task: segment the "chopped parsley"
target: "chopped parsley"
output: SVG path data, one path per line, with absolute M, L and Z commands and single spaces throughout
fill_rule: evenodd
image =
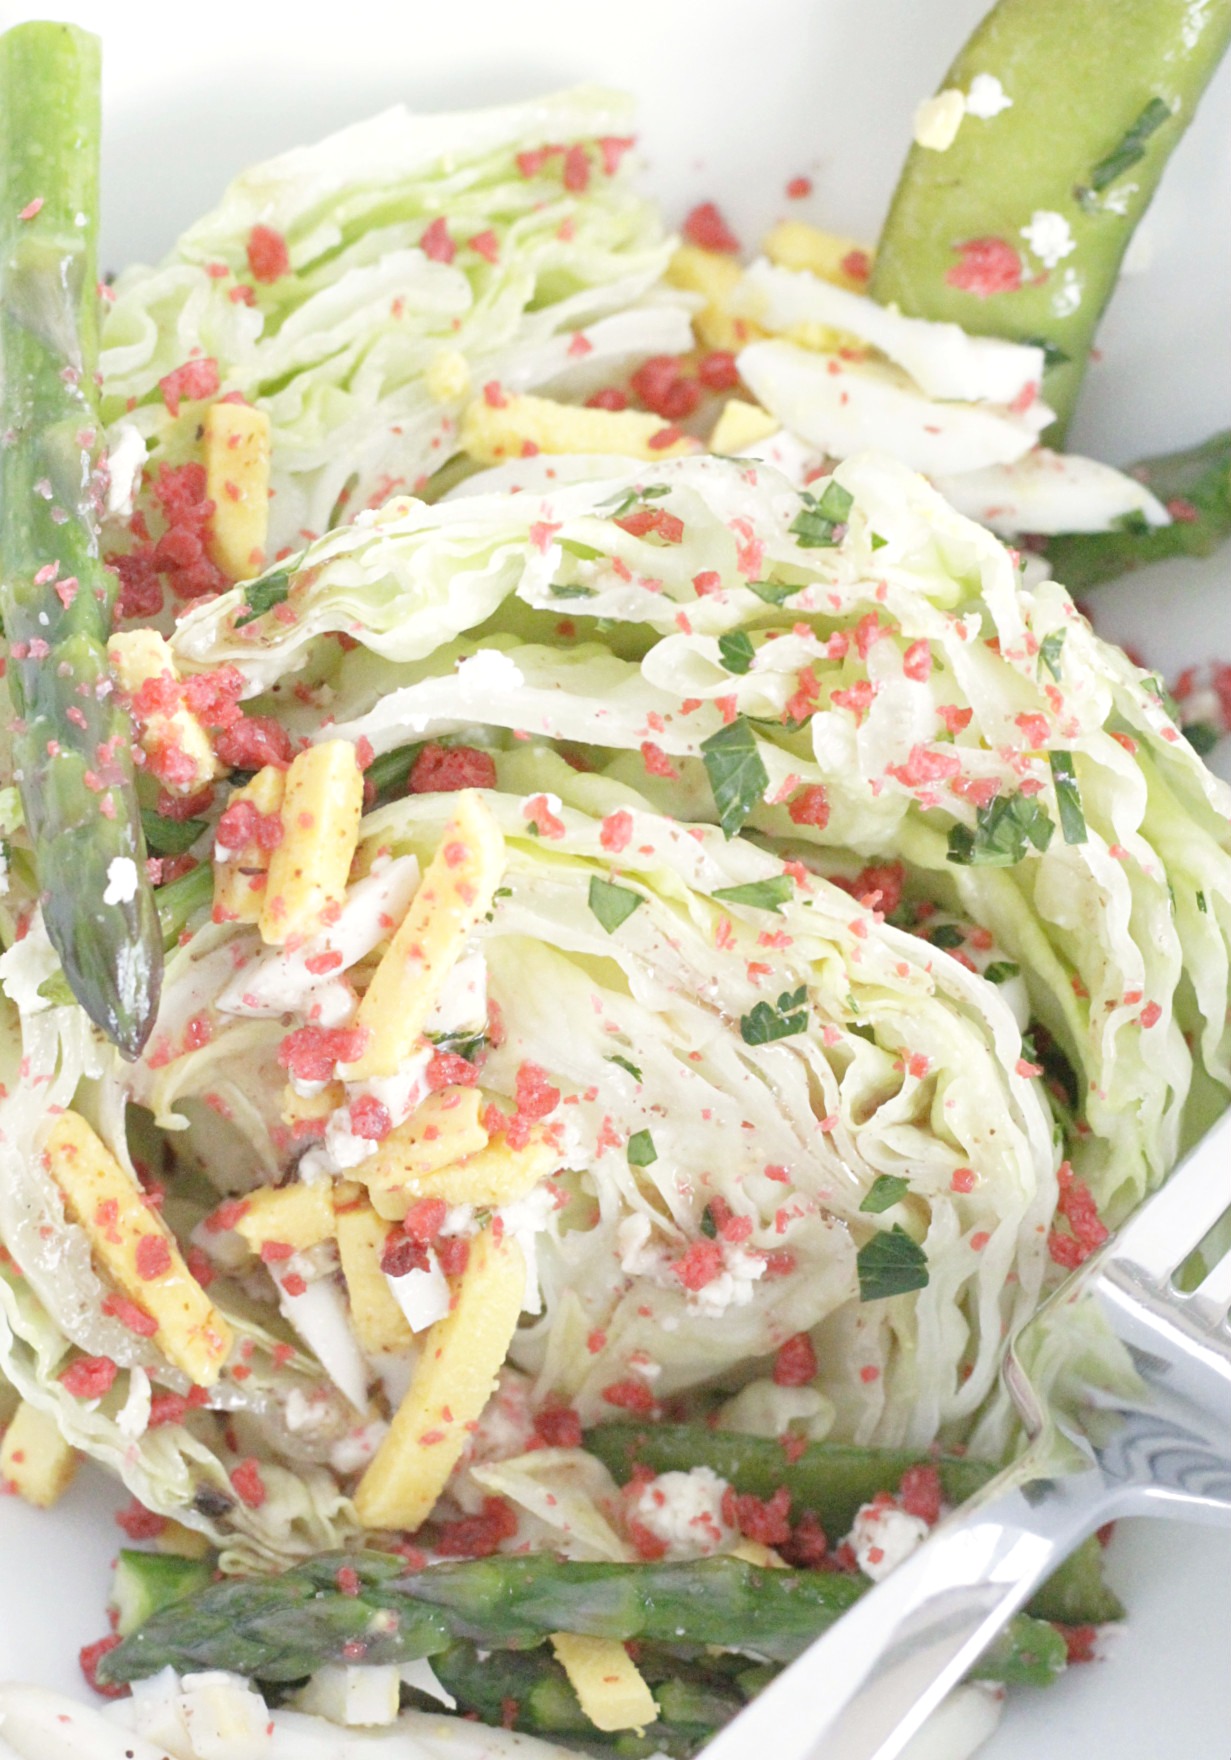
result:
M 783 605 L 785 601 L 804 590 L 804 585 L 770 581 L 746 582 L 746 589 L 765 602 L 777 606 Z
M 1088 832 L 1074 766 L 1073 755 L 1070 751 L 1052 751 L 1049 756 L 1061 828 L 1065 843 L 1071 845 L 1086 843 Z
M 642 1070 L 629 1060 L 619 1054 L 611 1054 L 606 1059 L 622 1068 L 633 1077 L 636 1082 L 640 1084 L 643 1079 Z
M 1206 720 L 1184 724 L 1181 728 L 1183 735 L 1199 756 L 1203 757 L 1209 754 L 1218 743 L 1221 736 L 1219 730 L 1211 723 Z
M 1208 914 L 1208 905 L 1204 891 L 1198 890 L 1195 895 L 1197 908 L 1202 914 Z
M 748 673 L 755 657 L 755 651 L 748 635 L 744 630 L 733 630 L 725 633 L 719 637 L 718 644 L 722 663 L 728 672 L 741 675 Z
M 935 929 L 931 935 L 930 939 L 933 945 L 946 950 L 952 950 L 963 946 L 966 938 L 964 932 L 957 925 L 949 924 L 942 924 Z
M 1054 832 L 1054 826 L 1046 811 L 1035 799 L 1019 794 L 998 797 L 977 811 L 974 831 L 963 825 L 955 825 L 949 831 L 947 860 L 958 865 L 1010 867 L 1026 858 L 1028 844 L 1040 851 L 1046 850 Z
M 592 875 L 589 884 L 588 903 L 591 910 L 605 931 L 610 935 L 633 914 L 644 901 L 640 894 Z
M 801 492 L 803 508 L 789 529 L 801 548 L 835 547 L 840 542 L 837 529 L 847 521 L 853 504 L 853 496 L 832 478 L 818 500 L 806 490 Z
M 1172 116 L 1171 107 L 1161 97 L 1155 96 L 1148 102 L 1114 149 L 1094 166 L 1090 174 L 1088 189 L 1097 193 L 1103 190 L 1145 156 L 1147 139 Z
M 1039 669 L 1045 666 L 1050 673 L 1054 681 L 1059 682 L 1062 676 L 1060 658 L 1067 631 L 1062 629 L 1050 632 L 1042 641 L 1039 651 Z
M 859 1206 L 861 1213 L 880 1214 L 902 1200 L 909 1190 L 909 1181 L 906 1177 L 882 1174 L 875 1179 Z
M 1008 981 L 1020 975 L 1020 967 L 1017 963 L 1009 961 L 992 961 L 986 968 L 983 974 L 986 980 L 998 985 Z
M 898 1224 L 890 1231 L 877 1233 L 857 1252 L 856 1261 L 861 1303 L 880 1300 L 926 1287 L 930 1279 L 925 1251 Z
M 238 629 L 256 620 L 278 605 L 285 602 L 289 595 L 291 575 L 284 569 L 258 578 L 247 586 L 244 593 L 245 615 L 235 617 L 234 628 Z
M 552 596 L 558 599 L 576 599 L 596 596 L 596 589 L 580 584 L 561 585 L 554 583 L 548 588 Z
M 1041 336 L 1029 336 L 1020 339 L 1022 346 L 1039 348 L 1043 354 L 1045 371 L 1067 363 L 1071 360 L 1071 356 L 1054 342 L 1048 338 Z
M 769 776 L 759 752 L 753 731 L 746 718 L 739 717 L 702 741 L 700 748 L 724 834 L 728 839 L 741 829 L 769 787 Z
M 873 552 L 888 545 L 889 540 L 877 533 L 873 532 L 870 536 L 870 546 Z
M 626 1146 L 627 1160 L 631 1166 L 644 1167 L 651 1165 L 659 1158 L 651 1133 L 647 1128 L 630 1135 Z
M 670 484 L 650 484 L 645 486 L 629 490 L 621 496 L 614 497 L 612 503 L 599 510 L 605 518 L 615 520 L 624 517 L 640 503 L 662 498 L 670 493 Z
M 782 875 L 763 880 L 715 890 L 712 895 L 716 899 L 779 913 L 781 905 L 791 900 L 794 892 L 794 884 L 788 876 Z
M 369 788 L 376 803 L 404 794 L 410 773 L 422 748 L 422 741 L 378 755 L 369 766 L 365 774 L 365 788 Z
M 488 1041 L 485 1031 L 461 1031 L 425 1035 L 440 1053 L 458 1056 L 471 1063 L 475 1063 L 486 1047 Z
M 156 856 L 177 856 L 185 853 L 207 828 L 207 821 L 200 819 L 175 820 L 143 807 L 140 814 L 147 849 Z
M 806 986 L 800 986 L 796 991 L 780 993 L 775 1007 L 764 1001 L 758 1002 L 749 1013 L 740 1017 L 740 1031 L 744 1042 L 749 1045 L 762 1045 L 806 1031 L 808 1018 L 806 1002 Z

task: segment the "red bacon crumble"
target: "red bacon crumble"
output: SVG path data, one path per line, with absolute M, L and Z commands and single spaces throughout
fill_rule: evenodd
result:
M 646 1415 L 653 1413 L 656 1408 L 656 1402 L 650 1389 L 644 1381 L 630 1377 L 625 1380 L 613 1383 L 604 1388 L 601 1396 L 605 1403 L 620 1409 Z
M 137 1272 L 143 1281 L 151 1281 L 164 1275 L 171 1267 L 171 1256 L 169 1244 L 161 1234 L 148 1234 L 141 1237 L 137 1243 L 135 1258 Z
M 783 1387 L 797 1387 L 810 1384 L 817 1376 L 818 1366 L 812 1341 L 807 1333 L 800 1333 L 786 1340 L 777 1352 L 772 1373 L 773 1383 Z
M 632 817 L 625 809 L 619 809 L 604 818 L 600 828 L 600 845 L 610 853 L 620 853 L 628 846 L 632 833 Z
M 686 375 L 677 357 L 663 355 L 649 358 L 630 376 L 630 384 L 633 391 L 646 408 L 667 422 L 675 422 L 685 419 L 694 412 L 700 402 L 701 390 L 696 380 Z
M 667 755 L 660 746 L 650 741 L 642 741 L 640 748 L 643 763 L 647 774 L 668 779 L 678 779 L 678 773 Z
M 793 1529 L 788 1540 L 781 1543 L 780 1549 L 787 1562 L 795 1568 L 816 1570 L 834 1568 L 829 1556 L 828 1538 L 816 1515 L 811 1511 L 805 1511 Z M 782 1439 L 784 1445 L 795 1441 L 806 1448 L 805 1439 L 787 1436 Z
M 116 1378 L 117 1366 L 113 1360 L 105 1356 L 83 1356 L 68 1366 L 59 1376 L 60 1383 L 73 1397 L 87 1400 L 100 1398 L 110 1390 Z
M 664 542 L 674 544 L 682 542 L 684 534 L 683 520 L 660 507 L 641 509 L 617 519 L 614 523 L 633 537 L 643 538 L 653 534 L 659 536 Z
M 480 1514 L 439 1525 L 434 1548 L 440 1556 L 476 1558 L 490 1556 L 498 1551 L 502 1543 L 515 1537 L 518 1530 L 518 1519 L 515 1509 L 505 1500 L 498 1497 L 486 1497 Z
M 680 229 L 687 242 L 703 250 L 735 254 L 740 250 L 739 241 L 733 233 L 716 205 L 710 201 L 696 205 L 686 216 Z
M 1022 263 L 1018 252 L 1005 240 L 995 237 L 982 237 L 962 242 L 954 247 L 961 260 L 946 271 L 945 280 L 947 284 L 981 299 L 1019 289 L 1022 284 Z
M 739 1494 L 729 1487 L 722 1498 L 722 1515 L 728 1526 L 737 1527 L 744 1537 L 768 1546 L 779 1546 L 791 1539 L 789 1518 L 791 1495 L 788 1487 L 780 1486 L 767 1501 L 750 1494 Z
M 625 411 L 630 400 L 625 392 L 615 387 L 609 387 L 598 390 L 586 399 L 586 407 L 603 409 L 616 412 Z
M 491 754 L 478 748 L 464 745 L 448 746 L 429 742 L 418 754 L 411 769 L 408 782 L 408 792 L 415 794 L 453 791 L 466 788 L 490 789 L 496 787 L 496 765 Z
M 1108 1237 L 1108 1229 L 1101 1219 L 1088 1185 L 1075 1177 L 1068 1161 L 1060 1165 L 1057 1176 L 1059 1187 L 1057 1214 L 1068 1222 L 1070 1232 L 1066 1233 L 1053 1226 L 1048 1236 L 1048 1250 L 1053 1261 L 1065 1269 L 1072 1269 L 1083 1263 Z
M 242 716 L 219 732 L 214 742 L 215 750 L 219 758 L 232 769 L 257 770 L 269 765 L 281 768 L 288 767 L 294 755 L 294 747 L 289 733 L 271 716 Z
M 430 1242 L 439 1232 L 445 1222 L 448 1208 L 444 1199 L 433 1197 L 424 1197 L 415 1201 L 408 1209 L 402 1223 L 403 1230 L 408 1237 L 419 1242 Z
M 230 726 L 240 719 L 242 711 L 237 707 L 244 688 L 244 677 L 234 665 L 225 664 L 217 669 L 188 677 L 181 686 L 184 704 L 208 729 L 215 730 Z
M 938 1470 L 934 1465 L 922 1463 L 906 1470 L 901 1478 L 898 1501 L 905 1512 L 925 1521 L 930 1527 L 940 1519 L 943 1494 Z
M 340 1593 L 346 1596 L 355 1597 L 360 1593 L 361 1583 L 358 1573 L 353 1566 L 343 1565 L 336 1571 L 335 1582 Z
M 535 1433 L 547 1447 L 576 1448 L 582 1444 L 582 1426 L 577 1413 L 571 1407 L 548 1406 L 539 1411 L 535 1419 Z
M 257 282 L 267 284 L 274 282 L 290 271 L 289 253 L 285 239 L 276 229 L 263 224 L 257 224 L 251 229 L 246 246 L 246 254 L 250 272 Z
M 135 1541 L 156 1538 L 164 1532 L 167 1526 L 167 1518 L 150 1510 L 135 1498 L 125 1508 L 115 1513 L 115 1522 L 129 1538 Z
M 302 1082 L 331 1080 L 337 1063 L 354 1063 L 361 1057 L 369 1036 L 366 1028 L 325 1028 L 315 1025 L 309 1025 L 289 1033 L 281 1042 L 277 1054 L 277 1062 Z
M 478 1080 L 478 1071 L 474 1064 L 458 1054 L 437 1052 L 432 1057 L 425 1072 L 425 1077 L 429 1090 L 434 1091 L 453 1086 L 475 1086 Z
M 116 1648 L 122 1641 L 118 1633 L 112 1633 L 92 1644 L 84 1646 L 79 1652 L 79 1663 L 86 1682 L 95 1693 L 106 1699 L 119 1699 L 129 1695 L 129 1686 L 99 1681 L 98 1669 L 103 1657 Z
M 698 379 L 711 391 L 718 392 L 733 390 L 738 385 L 739 375 L 735 355 L 725 350 L 713 350 L 702 357 L 697 366 Z
M 696 1292 L 706 1287 L 720 1275 L 723 1268 L 722 1248 L 716 1240 L 700 1239 L 691 1243 L 681 1258 L 671 1263 L 668 1268 L 684 1287 L 691 1292 Z
M 419 240 L 419 247 L 430 260 L 448 264 L 452 262 L 456 254 L 456 245 L 450 236 L 444 216 L 437 216 L 425 229 Z
M 809 177 L 802 175 L 792 178 L 786 185 L 785 193 L 789 199 L 803 199 L 812 193 L 813 186 L 812 181 Z
M 354 1135 L 368 1141 L 382 1141 L 393 1129 L 392 1118 L 386 1106 L 373 1095 L 360 1095 L 349 1104 L 350 1129 Z
M 404 1236 L 391 1235 L 384 1246 L 380 1261 L 380 1269 L 386 1276 L 398 1278 L 416 1271 L 426 1271 L 431 1267 L 427 1246 L 421 1241 Z
M 1064 1639 L 1068 1664 L 1088 1663 L 1097 1660 L 1096 1644 L 1097 1640 L 1097 1628 L 1092 1625 L 1070 1625 L 1053 1621 L 1054 1628 Z
M 260 1473 L 259 1464 L 255 1458 L 249 1457 L 240 1462 L 230 1473 L 230 1481 L 240 1499 L 249 1508 L 260 1508 L 266 1500 L 267 1491 Z
M 805 786 L 788 804 L 787 813 L 794 824 L 811 825 L 823 830 L 829 819 L 829 807 L 826 792 L 821 784 Z
M 172 417 L 178 417 L 181 401 L 199 401 L 214 397 L 219 389 L 220 380 L 217 360 L 212 357 L 201 357 L 183 363 L 158 381 L 165 406 Z
M 172 1423 L 182 1423 L 189 1408 L 187 1399 L 177 1393 L 169 1392 L 163 1392 L 152 1395 L 148 1428 L 153 1429 Z
M 436 1250 L 438 1261 L 445 1276 L 450 1279 L 462 1276 L 467 1268 L 470 1251 L 470 1242 L 464 1235 L 441 1237 L 436 1244 Z
M 128 1330 L 141 1337 L 154 1337 L 159 1329 L 157 1320 L 128 1298 L 116 1292 L 110 1292 L 100 1304 L 101 1313 L 115 1318 Z

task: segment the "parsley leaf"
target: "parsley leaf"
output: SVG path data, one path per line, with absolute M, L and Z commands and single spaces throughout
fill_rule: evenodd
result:
M 769 776 L 758 750 L 753 730 L 745 718 L 739 717 L 702 741 L 700 749 L 713 794 L 721 827 L 728 839 L 740 830 L 769 787 Z
M 1052 751 L 1049 756 L 1062 833 L 1066 844 L 1071 845 L 1085 843 L 1089 838 L 1073 761 L 1073 753 L 1066 751 Z
M 715 890 L 712 895 L 716 899 L 779 913 L 782 904 L 790 901 L 794 892 L 794 884 L 788 876 L 782 875 L 755 882 Z
M 906 1177 L 883 1174 L 877 1177 L 859 1205 L 860 1213 L 880 1214 L 900 1201 L 909 1191 L 909 1181 Z
M 644 1167 L 651 1165 L 659 1158 L 651 1133 L 647 1128 L 632 1134 L 629 1138 L 626 1146 L 627 1160 L 631 1166 Z
M 853 504 L 853 496 L 837 482 L 831 479 L 819 500 L 806 491 L 800 492 L 804 507 L 789 529 L 801 548 L 835 547 L 840 542 L 835 529 L 846 522 Z
M 644 902 L 641 895 L 592 875 L 589 884 L 588 902 L 590 909 L 609 936 Z
M 458 1056 L 471 1063 L 475 1062 L 488 1043 L 485 1031 L 461 1031 L 425 1035 L 439 1052 Z
M 1208 905 L 1204 891 L 1198 890 L 1195 895 L 1197 908 L 1203 914 L 1208 914 Z
M 1100 192 L 1144 157 L 1148 138 L 1172 116 L 1172 110 L 1165 100 L 1156 96 L 1150 100 L 1113 150 L 1095 165 L 1090 174 L 1089 187 L 1093 192 Z
M 870 546 L 873 552 L 888 545 L 889 540 L 874 532 L 870 535 Z
M 748 673 L 755 657 L 755 651 L 748 635 L 744 630 L 733 630 L 725 633 L 719 637 L 718 644 L 722 663 L 728 672 L 741 675 Z
M 986 980 L 998 985 L 1018 976 L 1020 972 L 1020 965 L 1010 961 L 993 961 L 987 966 L 983 974 Z
M 963 946 L 965 941 L 965 934 L 957 925 L 949 924 L 942 924 L 935 929 L 929 938 L 933 945 L 946 950 L 952 950 Z
M 244 592 L 244 602 L 247 608 L 245 615 L 235 617 L 233 628 L 238 629 L 256 620 L 278 605 L 288 600 L 291 574 L 286 570 L 281 570 L 259 578 L 249 584 Z
M 947 859 L 954 864 L 1004 867 L 1014 866 L 1026 857 L 1028 843 L 1041 852 L 1048 847 L 1055 827 L 1043 807 L 1035 799 L 1019 794 L 997 797 L 988 806 L 978 808 L 975 831 L 963 825 L 954 825 L 949 831 Z
M 1218 743 L 1221 736 L 1217 728 L 1207 720 L 1184 724 L 1181 729 L 1183 735 L 1199 756 L 1206 756 Z
M 186 852 L 206 828 L 207 821 L 199 819 L 175 820 L 148 809 L 141 809 L 140 815 L 147 848 L 155 856 L 177 856 Z
M 622 1068 L 633 1077 L 636 1082 L 641 1083 L 643 1079 L 642 1070 L 630 1061 L 619 1054 L 611 1054 L 606 1059 Z
M 422 741 L 378 755 L 369 766 L 365 774 L 365 791 L 370 787 L 375 803 L 382 804 L 387 800 L 405 793 L 409 775 L 422 748 Z
M 1050 632 L 1042 641 L 1039 651 L 1039 668 L 1046 666 L 1054 681 L 1059 682 L 1062 676 L 1060 662 L 1061 652 L 1067 632 L 1062 629 Z
M 596 589 L 579 584 L 563 585 L 552 583 L 549 589 L 552 596 L 559 599 L 576 599 L 596 596 Z
M 758 1002 L 749 1013 L 740 1017 L 740 1031 L 744 1042 L 749 1045 L 761 1045 L 806 1031 L 807 1025 L 806 986 L 800 986 L 796 991 L 780 993 L 775 1007 L 764 1001 Z
M 929 1281 L 927 1258 L 923 1248 L 896 1224 L 891 1231 L 877 1233 L 857 1252 L 856 1261 L 861 1303 L 879 1300 L 926 1287 Z
M 598 510 L 604 517 L 613 520 L 623 517 L 640 503 L 662 498 L 670 493 L 670 484 L 650 484 L 629 490 L 621 496 L 612 497 L 612 502 Z
M 763 601 L 772 605 L 781 606 L 788 599 L 803 591 L 805 585 L 770 581 L 744 582 L 747 589 Z

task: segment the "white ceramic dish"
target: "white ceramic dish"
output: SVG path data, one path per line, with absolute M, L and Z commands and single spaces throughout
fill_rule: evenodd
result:
M 630 88 L 641 99 L 647 180 L 674 219 L 698 199 L 717 198 L 748 241 L 784 212 L 873 239 L 909 137 L 912 113 L 984 9 L 984 0 L 721 0 L 517 0 L 457 0 L 451 8 L 412 0 L 354 0 L 330 10 L 243 0 L 173 10 L 148 0 L 83 0 L 60 11 L 103 35 L 105 51 L 104 256 L 108 264 L 155 257 L 243 164 L 401 99 L 430 110 L 512 99 L 587 78 Z M 1231 1605 L 1231 1534 L 1141 1524 L 1117 1537 L 1111 1570 L 1133 1613 L 1105 1659 L 1044 1693 L 1015 1693 L 987 1760 L 1226 1760 L 1231 1748 L 1231 1698 L 1224 1637 Z M 1149 260 L 1117 290 L 1074 432 L 1073 446 L 1116 462 L 1197 439 L 1227 423 L 1231 404 L 1231 332 L 1224 311 L 1231 263 L 1231 63 L 1223 68 L 1144 225 L 1135 258 Z M 121 1537 L 110 1516 L 121 1500 L 101 1474 L 87 1472 L 51 1516 L 0 1503 L 0 1679 L 27 1679 L 82 1692 L 76 1650 L 102 1633 L 109 1562 Z M 1227 553 L 1207 564 L 1176 564 L 1104 593 L 1095 610 L 1103 632 L 1132 643 L 1167 676 L 1201 659 L 1231 659 Z M 784 186 L 799 174 L 814 180 L 811 197 L 789 202 Z M 0 5 L 3 26 L 39 10 Z

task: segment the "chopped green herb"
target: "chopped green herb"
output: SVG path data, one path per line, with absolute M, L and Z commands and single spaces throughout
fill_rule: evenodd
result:
M 820 498 L 816 498 L 807 491 L 800 492 L 804 507 L 789 529 L 801 548 L 835 547 L 839 541 L 836 532 L 837 527 L 845 523 L 853 505 L 853 496 L 832 478 Z
M 1185 724 L 1180 728 L 1185 738 L 1197 753 L 1203 757 L 1209 754 L 1218 743 L 1221 736 L 1219 731 L 1211 722 L 1199 721 Z
M 1042 349 L 1045 370 L 1049 371 L 1057 366 L 1065 364 L 1071 360 L 1071 356 L 1055 342 L 1043 336 L 1031 336 L 1021 338 L 1022 345 Z
M 1005 867 L 1016 865 L 1026 857 L 1028 843 L 1041 852 L 1047 848 L 1054 831 L 1054 825 L 1043 807 L 1034 799 L 1018 794 L 998 797 L 988 805 L 977 810 L 975 831 L 957 824 L 949 831 L 947 859 L 954 864 Z
M 569 554 L 580 560 L 589 561 L 598 560 L 604 553 L 599 549 L 574 539 L 557 539 L 560 548 Z
M 1043 639 L 1039 651 L 1039 668 L 1046 667 L 1055 682 L 1059 682 L 1062 676 L 1060 661 L 1061 652 L 1067 632 L 1063 630 L 1054 630 Z
M 1141 681 L 1143 687 L 1149 692 L 1172 719 L 1177 722 L 1181 719 L 1179 705 L 1158 676 L 1145 676 Z
M 796 991 L 780 993 L 775 1007 L 764 1001 L 758 1002 L 749 1013 L 740 1017 L 741 1036 L 746 1044 L 757 1045 L 773 1042 L 805 1031 L 807 1027 L 806 986 L 800 986 Z
M 1148 138 L 1172 116 L 1172 110 L 1165 100 L 1156 96 L 1150 100 L 1113 150 L 1095 165 L 1090 174 L 1089 189 L 1099 193 L 1144 157 Z
M 643 902 L 642 895 L 592 875 L 589 884 L 588 900 L 590 909 L 609 936 L 624 922 L 628 919 Z
M 992 961 L 986 968 L 983 975 L 990 982 L 998 985 L 1017 977 L 1020 973 L 1020 965 L 1010 961 Z
M 561 585 L 553 583 L 549 589 L 552 596 L 559 599 L 576 599 L 596 596 L 596 589 L 579 584 L 567 585 Z
M 719 637 L 718 646 L 723 665 L 729 673 L 742 675 L 748 673 L 755 657 L 755 651 L 747 633 L 742 630 L 733 630 L 725 633 Z
M 377 804 L 404 793 L 410 773 L 422 748 L 421 742 L 381 754 L 372 761 L 365 774 L 365 793 L 370 789 Z
M 874 532 L 870 536 L 870 546 L 873 552 L 888 545 L 889 540 Z
M 730 838 L 741 829 L 769 787 L 769 776 L 759 752 L 753 730 L 746 719 L 739 717 L 703 741 L 700 748 L 718 812 L 719 821 L 726 837 Z
M 964 945 L 966 937 L 963 931 L 957 925 L 947 924 L 942 924 L 933 931 L 930 938 L 932 944 L 946 950 L 952 950 Z
M 746 589 L 765 602 L 777 606 L 783 605 L 785 601 L 804 590 L 804 585 L 770 581 L 745 582 Z
M 633 1166 L 644 1167 L 653 1164 L 658 1158 L 652 1135 L 647 1128 L 630 1135 L 626 1148 L 628 1163 Z
M 1089 838 L 1074 766 L 1073 753 L 1065 751 L 1052 751 L 1049 756 L 1061 828 L 1065 843 L 1071 845 L 1085 843 Z
M 481 1031 L 457 1031 L 439 1034 L 429 1033 L 425 1035 L 440 1053 L 458 1056 L 471 1063 L 476 1062 L 488 1043 L 486 1033 Z
M 1204 891 L 1198 890 L 1196 893 L 1196 902 L 1199 913 L 1208 914 L 1208 905 Z
M 184 854 L 207 828 L 207 821 L 199 819 L 175 820 L 148 809 L 141 809 L 140 815 L 148 851 L 157 856 L 175 856 Z
M 612 498 L 614 503 L 599 509 L 603 516 L 613 520 L 623 517 L 641 502 L 659 499 L 670 493 L 670 485 L 662 484 L 651 484 L 643 487 L 632 489 L 620 496 Z
M 878 1233 L 857 1252 L 856 1261 L 861 1303 L 880 1300 L 926 1287 L 929 1280 L 927 1259 L 923 1248 L 896 1224 L 891 1231 Z
M 643 1079 L 642 1070 L 629 1060 L 619 1054 L 611 1054 L 606 1059 L 622 1068 L 633 1077 L 636 1082 L 641 1083 Z
M 717 1226 L 711 1207 L 707 1205 L 702 1214 L 700 1222 L 700 1230 L 703 1236 L 710 1239 L 716 1239 L 718 1231 Z
M 880 1214 L 902 1200 L 909 1190 L 909 1181 L 906 1177 L 883 1174 L 877 1177 L 859 1205 L 861 1213 Z
M 245 615 L 235 617 L 234 629 L 246 626 L 288 599 L 290 587 L 290 573 L 286 570 L 280 570 L 255 580 L 245 588 L 244 602 L 247 609 Z
M 794 893 L 794 884 L 787 875 L 773 877 L 760 881 L 715 890 L 712 895 L 716 899 L 779 913 L 782 904 L 790 901 Z

